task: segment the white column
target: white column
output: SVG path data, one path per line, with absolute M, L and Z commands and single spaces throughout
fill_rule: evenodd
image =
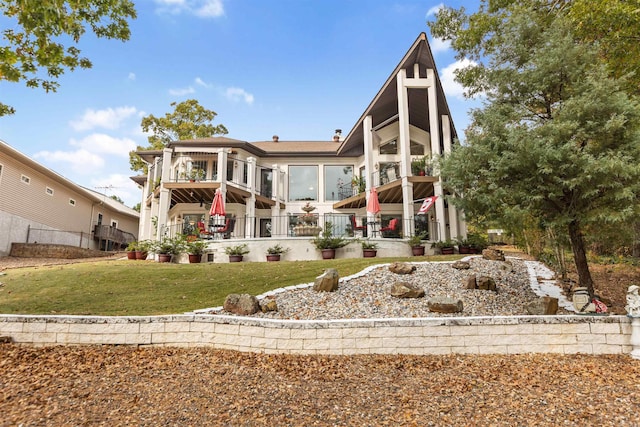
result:
M 442 131 L 444 147 L 444 154 L 446 155 L 451 153 L 452 145 L 451 129 L 450 124 L 450 120 L 448 115 L 441 115 L 442 127 Z
M 401 158 L 401 166 L 400 170 L 403 199 L 403 216 L 402 227 L 404 235 L 413 235 L 413 218 L 414 214 L 413 209 L 413 184 L 407 180 L 410 173 L 410 165 L 411 161 L 410 154 L 410 133 L 409 118 L 408 95 L 408 89 L 406 83 L 406 70 L 402 69 L 398 72 L 397 79 L 397 93 L 399 128 L 398 146 L 400 150 Z
M 432 157 L 436 157 L 441 154 L 440 143 L 440 132 L 438 120 L 438 111 L 437 94 L 435 82 L 435 73 L 433 69 L 427 69 L 427 79 L 434 83 L 427 88 L 428 96 L 429 124 L 429 128 L 431 143 L 431 147 Z
M 281 175 L 281 171 L 278 164 L 272 164 L 272 198 L 275 202 L 274 206 L 271 209 L 271 215 L 272 235 L 279 236 L 286 236 L 286 231 L 289 224 L 285 224 L 284 219 L 279 217 L 281 216 L 280 203 L 282 199 L 282 195 L 280 192 L 282 176 Z
M 156 232 L 155 239 L 160 240 L 162 236 L 161 234 L 165 226 L 168 226 L 168 211 L 170 207 L 170 203 L 171 191 L 163 185 L 171 180 L 172 150 L 166 147 L 163 151 L 163 155 L 162 170 L 159 200 L 158 217 L 157 222 L 158 226 Z
M 254 235 L 256 216 L 255 207 L 256 195 L 255 197 L 256 183 L 256 157 L 249 157 L 247 160 L 247 183 L 250 196 L 246 201 L 245 214 L 246 219 L 245 224 L 245 236 L 252 238 L 256 236 Z
M 440 181 L 434 183 L 434 194 L 438 197 L 435 204 L 436 219 L 438 226 L 438 235 L 433 237 L 437 240 L 447 240 L 446 229 L 446 222 L 443 193 L 442 184 Z

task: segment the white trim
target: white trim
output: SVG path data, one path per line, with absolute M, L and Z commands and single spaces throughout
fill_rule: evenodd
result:
M 21 182 L 25 184 L 30 185 L 31 178 L 29 176 L 22 174 L 21 175 Z

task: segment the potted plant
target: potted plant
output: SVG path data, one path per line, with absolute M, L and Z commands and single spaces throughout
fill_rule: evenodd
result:
M 426 233 L 420 233 L 407 237 L 407 243 L 411 248 L 413 256 L 423 256 L 425 253 L 425 247 L 421 241 L 426 237 Z
M 136 251 L 138 246 L 138 242 L 137 241 L 133 241 L 128 244 L 128 245 L 126 249 L 127 253 L 127 258 L 130 260 L 135 260 L 136 258 Z
M 479 234 L 473 233 L 468 233 L 468 240 L 470 244 L 471 248 L 471 253 L 478 254 L 482 253 L 482 250 L 488 248 L 488 240 L 483 236 Z
M 158 256 L 158 262 L 170 262 L 173 256 L 178 254 L 184 251 L 185 244 L 184 235 L 178 235 L 174 237 L 164 237 L 161 241 L 157 242 L 155 246 L 154 251 Z
M 363 257 L 375 257 L 377 253 L 378 244 L 374 242 L 372 242 L 368 239 L 366 239 L 361 241 L 361 244 L 363 252 Z
M 442 255 L 449 255 L 454 254 L 454 250 L 455 244 L 452 240 L 448 239 L 447 239 L 443 241 L 439 241 L 435 243 L 435 247 L 439 249 Z
M 330 222 L 326 222 L 324 228 L 318 237 L 317 237 L 311 241 L 317 249 L 321 250 L 323 259 L 335 259 L 335 250 L 345 246 L 350 243 L 348 240 L 341 236 L 333 236 L 333 224 Z
M 287 252 L 288 252 L 289 248 L 283 248 L 280 244 L 276 244 L 276 245 L 269 247 L 267 250 L 266 258 L 268 262 L 280 261 L 281 257 L 281 255 Z
M 243 259 L 243 255 L 244 255 L 250 252 L 247 244 L 238 244 L 240 245 L 229 246 L 224 249 L 226 254 L 229 256 L 229 262 L 241 262 Z
M 365 191 L 366 187 L 366 182 L 364 177 L 358 176 L 353 176 L 351 183 L 352 184 L 352 188 L 355 189 L 355 193 L 357 194 L 362 193 Z
M 469 254 L 473 253 L 473 250 L 472 245 L 470 240 L 466 238 L 458 238 L 457 241 L 458 246 L 458 250 L 460 254 Z
M 135 255 L 136 260 L 146 260 L 148 255 L 148 253 L 152 248 L 152 242 L 148 240 L 142 240 L 144 241 L 139 241 L 136 246 Z
M 426 156 L 422 156 L 422 157 L 413 158 L 411 162 L 411 166 L 412 174 L 415 176 L 424 176 L 425 174 L 426 166 L 427 162 L 427 158 Z
M 201 262 L 204 251 L 208 245 L 208 243 L 202 240 L 194 240 L 186 242 L 186 250 L 188 254 L 190 264 L 191 263 L 199 263 Z

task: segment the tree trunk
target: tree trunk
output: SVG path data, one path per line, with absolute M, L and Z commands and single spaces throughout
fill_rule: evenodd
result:
M 580 225 L 577 220 L 572 220 L 568 226 L 570 240 L 574 257 L 574 260 L 579 280 L 579 285 L 582 287 L 586 287 L 591 297 L 594 295 L 594 286 L 589 269 L 585 251 L 583 238 Z

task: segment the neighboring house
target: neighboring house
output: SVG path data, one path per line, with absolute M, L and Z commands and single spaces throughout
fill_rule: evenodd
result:
M 139 224 L 139 213 L 100 193 L 81 187 L 26 156 L 0 140 L 0 255 L 8 255 L 11 249 L 11 243 L 44 243 L 63 244 L 90 249 L 109 250 L 119 249 L 128 243 L 137 239 Z
M 466 228 L 460 212 L 446 202 L 443 196 L 442 179 L 430 164 L 432 160 L 449 152 L 457 137 L 426 35 L 421 33 L 345 138 L 338 129 L 329 141 L 282 141 L 276 136 L 267 141 L 247 142 L 224 137 L 174 141 L 162 150 L 137 152 L 149 166 L 147 175 L 131 178 L 144 188 L 141 206 L 140 239 L 155 239 L 175 233 L 202 234 L 203 229 L 196 231 L 198 224 L 206 224 L 205 234 L 217 232 L 214 221 L 208 213 L 215 190 L 220 189 L 226 200 L 226 214 L 235 218 L 233 230 L 225 237 L 247 238 L 266 237 L 295 237 L 313 234 L 327 221 L 332 223 L 336 234 L 362 232 L 369 236 L 397 238 L 426 232 L 430 241 L 466 236 Z M 380 212 L 375 215 L 365 209 L 374 186 L 380 200 Z M 439 195 L 433 208 L 424 215 L 417 215 L 423 199 Z M 306 203 L 316 208 L 303 218 Z

